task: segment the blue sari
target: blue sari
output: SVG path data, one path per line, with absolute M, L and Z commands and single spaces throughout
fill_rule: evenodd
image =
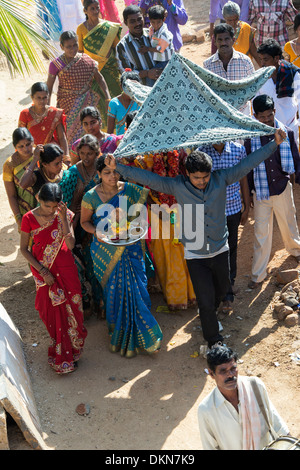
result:
M 102 287 L 106 313 L 106 319 L 111 340 L 109 349 L 113 352 L 120 351 L 121 356 L 132 357 L 141 352 L 153 353 L 159 349 L 162 341 L 162 332 L 156 320 L 151 313 L 151 302 L 147 287 L 147 280 L 144 257 L 145 247 L 145 242 L 139 241 L 131 245 L 121 246 L 115 246 L 100 242 L 94 235 L 91 245 L 91 254 L 93 261 L 95 274 Z M 146 202 L 148 190 L 133 184 L 125 183 L 124 189 L 107 202 L 115 207 L 119 207 L 119 197 L 127 196 L 129 205 Z M 97 208 L 103 204 L 95 187 L 84 195 L 81 206 L 93 211 L 92 221 L 96 227 L 103 217 L 96 216 Z

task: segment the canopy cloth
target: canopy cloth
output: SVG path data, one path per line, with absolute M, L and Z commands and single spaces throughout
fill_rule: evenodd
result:
M 184 148 L 194 148 L 200 145 L 210 143 L 217 143 L 274 134 L 275 130 L 240 112 L 237 108 L 253 97 L 274 71 L 274 67 L 261 68 L 251 76 L 239 81 L 228 81 L 192 63 L 178 54 L 173 55 L 167 66 L 153 87 L 149 90 L 137 82 L 130 81 L 130 86 L 136 89 L 132 92 L 140 99 L 144 92 L 143 103 L 132 123 L 114 153 L 117 158 L 169 151 Z

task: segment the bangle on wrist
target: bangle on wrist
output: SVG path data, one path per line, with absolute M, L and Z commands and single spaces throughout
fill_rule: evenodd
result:
M 66 233 L 68 234 L 64 234 L 65 240 L 67 238 L 71 238 L 72 237 L 72 233 L 70 232 Z
M 31 168 L 29 167 L 28 167 L 26 171 L 31 172 L 35 171 Z
M 22 218 L 22 217 L 21 213 L 17 213 L 19 214 L 15 214 L 14 217 L 16 221 L 17 221 Z

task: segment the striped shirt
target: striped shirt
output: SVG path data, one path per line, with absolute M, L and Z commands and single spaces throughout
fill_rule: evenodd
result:
M 137 72 L 154 68 L 154 64 L 152 54 L 151 52 L 146 52 L 144 55 L 138 52 L 141 46 L 151 47 L 148 29 L 144 29 L 142 37 L 135 37 L 130 33 L 126 34 L 116 46 L 116 57 L 118 62 L 118 66 L 121 73 L 123 73 L 126 68 L 129 68 Z M 155 82 L 147 77 L 141 81 L 144 85 L 153 86 Z
M 250 25 L 253 22 L 257 23 L 257 27 L 256 41 L 258 45 L 262 44 L 266 39 L 271 38 L 277 40 L 282 48 L 289 39 L 286 24 L 286 20 L 293 22 L 297 12 L 291 0 L 273 0 L 270 5 L 266 0 L 250 0 L 249 5 L 249 17 L 248 21 Z
M 234 166 L 247 156 L 246 151 L 244 146 L 236 142 L 230 141 L 231 142 L 226 142 L 223 150 L 220 154 L 213 146 L 208 144 L 201 146 L 197 149 L 209 155 L 212 159 L 213 164 L 212 171 L 228 168 Z M 238 181 L 226 187 L 226 216 L 232 215 L 240 212 L 242 208 L 242 204 L 240 192 L 240 185 L 239 181 Z
M 165 23 L 164 23 L 159 30 L 155 32 L 151 26 L 149 32 L 149 36 L 151 40 L 151 45 L 156 48 L 157 52 L 153 52 L 153 60 L 156 62 L 161 62 L 170 61 L 171 57 L 174 52 L 173 39 L 173 35 L 168 29 Z

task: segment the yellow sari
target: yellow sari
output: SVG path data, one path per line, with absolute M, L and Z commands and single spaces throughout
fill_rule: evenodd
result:
M 255 31 L 249 24 L 242 21 L 239 21 L 238 27 L 236 31 L 236 38 L 233 47 L 236 51 L 249 55 L 249 50 L 255 34 Z

